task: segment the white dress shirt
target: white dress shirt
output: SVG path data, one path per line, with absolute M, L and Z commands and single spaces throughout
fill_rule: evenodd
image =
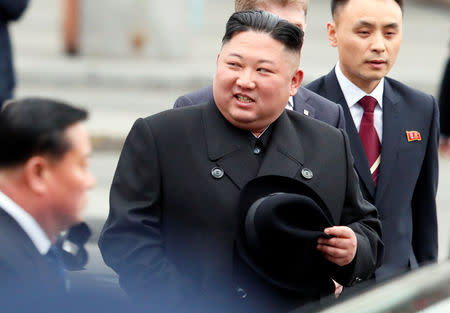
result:
M 294 108 L 293 96 L 290 96 L 288 100 L 288 102 L 285 108 L 289 110 L 293 110 Z
M 371 96 L 375 98 L 378 103 L 374 111 L 374 125 L 381 143 L 382 143 L 383 125 L 382 110 L 383 102 L 384 82 L 384 78 L 382 78 L 378 85 L 372 92 L 373 93 L 368 94 L 362 90 L 357 86 L 350 81 L 341 71 L 339 61 L 335 67 L 335 71 L 337 79 L 349 108 L 356 128 L 359 132 L 361 122 L 364 111 L 362 107 L 358 103 L 359 100 L 365 96 Z
M 10 198 L 0 191 L 0 207 L 12 217 L 16 221 L 31 240 L 41 255 L 46 255 L 51 245 L 51 241 L 40 226 L 31 215 L 18 205 Z

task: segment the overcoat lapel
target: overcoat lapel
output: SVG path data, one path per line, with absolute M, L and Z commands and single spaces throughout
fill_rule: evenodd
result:
M 397 157 L 399 144 L 402 135 L 401 130 L 401 125 L 399 121 L 399 109 L 398 105 L 399 99 L 393 91 L 387 80 L 385 80 L 383 99 L 383 135 L 382 143 L 381 154 L 381 160 L 379 178 L 377 186 L 375 206 L 377 205 L 388 185 L 392 174 Z
M 375 197 L 375 186 L 373 182 L 364 148 L 360 139 L 359 134 L 354 124 L 349 108 L 336 77 L 334 69 L 326 76 L 325 82 L 326 98 L 341 105 L 344 112 L 346 123 L 346 131 L 349 137 L 351 149 L 354 160 L 354 166 L 359 175 L 360 183 L 374 199 Z
M 224 171 L 224 175 L 230 178 L 237 186 L 240 189 L 250 180 L 255 177 L 255 169 L 248 165 L 255 163 L 253 157 L 249 152 L 249 140 L 247 135 L 247 131 L 239 129 L 232 125 L 225 119 L 217 108 L 213 99 L 209 104 L 204 107 L 202 117 L 205 130 L 205 134 L 208 153 L 208 158 Z
M 292 125 L 285 110 L 274 124 L 274 126 L 264 159 L 258 172 L 258 176 L 271 175 L 276 175 L 290 177 L 295 177 L 304 161 L 304 152 L 300 134 L 295 135 L 297 132 Z

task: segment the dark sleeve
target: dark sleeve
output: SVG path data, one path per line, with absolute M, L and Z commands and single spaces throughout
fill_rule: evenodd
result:
M 27 6 L 29 1 L 27 0 L 0 0 L 0 14 L 1 18 L 5 21 L 16 20 L 22 15 L 25 10 Z
M 427 147 L 426 153 L 414 192 L 412 201 L 413 231 L 412 243 L 415 255 L 419 265 L 437 261 L 438 253 L 438 241 L 436 203 L 436 197 L 438 181 L 438 161 L 439 121 L 437 104 L 432 98 L 433 108 L 432 120 L 430 126 L 430 136 Z
M 185 95 L 184 95 L 177 98 L 173 107 L 174 108 L 179 108 L 187 106 L 190 106 L 194 104 L 190 98 Z
M 162 192 L 161 187 L 161 174 L 159 165 L 157 144 L 149 123 L 142 119 L 138 119 L 135 123 L 127 137 L 114 176 L 110 193 L 110 211 L 99 240 L 99 246 L 105 263 L 118 273 L 121 287 L 135 300 L 152 311 L 150 307 L 157 310 L 164 306 L 164 310 L 171 311 L 170 305 L 176 306 L 186 298 L 192 288 L 182 288 L 190 285 L 189 281 L 182 276 L 177 268 L 166 255 L 163 236 L 162 223 L 162 217 L 164 209 L 161 205 Z
M 440 90 L 439 100 L 440 118 L 440 128 L 441 134 L 447 137 L 450 137 L 450 58 L 449 56 L 444 74 L 442 80 Z
M 357 250 L 355 258 L 350 264 L 343 266 L 334 265 L 335 269 L 335 276 L 333 277 L 336 281 L 345 286 L 350 286 L 357 282 L 371 278 L 377 268 L 381 265 L 384 252 L 384 246 L 381 240 L 381 225 L 376 208 L 363 198 L 360 188 L 358 177 L 353 165 L 353 158 L 350 151 L 349 140 L 345 132 L 341 129 L 344 139 L 347 158 L 347 184 L 345 201 L 341 217 L 340 225 L 345 225 L 351 228 L 355 233 L 357 240 Z

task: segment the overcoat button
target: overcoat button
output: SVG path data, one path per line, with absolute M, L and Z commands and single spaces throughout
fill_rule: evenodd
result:
M 237 289 L 236 287 L 236 292 L 239 298 L 244 299 L 247 297 L 247 294 L 245 290 L 239 287 Z
M 224 174 L 224 170 L 222 168 L 218 167 L 214 167 L 211 171 L 211 175 L 216 179 L 218 179 L 222 178 Z
M 256 155 L 260 154 L 261 150 L 261 148 L 259 147 L 255 147 L 253 151 L 255 155 L 256 153 Z
M 301 170 L 301 174 L 305 179 L 309 180 L 313 178 L 313 173 L 310 169 L 306 168 L 304 168 Z

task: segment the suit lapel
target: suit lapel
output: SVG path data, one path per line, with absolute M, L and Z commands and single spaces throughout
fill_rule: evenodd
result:
M 337 80 L 334 69 L 326 76 L 325 80 L 326 98 L 341 105 L 344 112 L 346 123 L 346 131 L 350 140 L 350 144 L 354 161 L 354 166 L 359 176 L 361 184 L 374 199 L 375 197 L 375 186 L 373 182 L 364 148 L 361 141 L 359 134 L 355 126 L 347 103 Z
M 399 122 L 399 111 L 398 102 L 399 100 L 396 96 L 387 80 L 385 79 L 383 98 L 383 135 L 381 153 L 381 160 L 379 178 L 376 194 L 376 200 L 381 199 L 382 195 L 386 189 L 393 171 L 393 168 L 397 158 L 399 143 L 402 135 L 401 132 L 401 126 Z
M 300 136 L 294 136 L 297 132 L 292 125 L 288 118 L 287 112 L 285 110 L 274 124 L 274 126 L 264 159 L 258 172 L 258 176 L 271 175 L 276 175 L 290 177 L 295 177 L 304 161 L 304 151 L 301 143 Z
M 8 256 L 15 261 L 17 268 L 21 268 L 20 279 L 23 277 L 27 284 L 32 284 L 36 283 L 43 284 L 42 288 L 52 288 L 56 287 L 55 290 L 59 290 L 63 293 L 65 286 L 61 284 L 61 280 L 57 276 L 55 269 L 49 264 L 44 256 L 40 254 L 30 238 L 21 227 L 16 220 L 0 207 L 0 226 L 5 234 L 11 235 L 11 245 L 15 247 L 15 252 Z
M 239 129 L 232 125 L 225 119 L 217 108 L 213 99 L 209 104 L 204 107 L 202 114 L 208 153 L 208 158 L 224 171 L 224 174 L 230 178 L 240 189 L 250 180 L 255 177 L 255 169 L 248 165 L 255 163 L 253 157 L 249 152 L 249 141 L 247 131 Z
M 306 93 L 304 92 L 304 88 L 300 87 L 297 93 L 293 97 L 294 106 L 294 110 L 304 115 L 310 116 L 310 117 L 314 118 L 315 116 L 315 107 L 310 104 L 309 105 L 309 100 L 310 96 Z

